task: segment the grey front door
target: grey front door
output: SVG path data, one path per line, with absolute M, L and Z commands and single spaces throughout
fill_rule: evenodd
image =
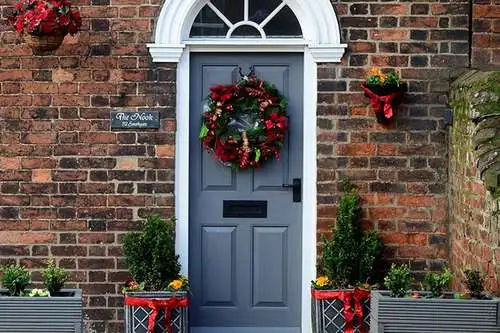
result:
M 291 184 L 293 179 L 302 178 L 303 56 L 299 54 L 224 54 L 192 54 L 190 85 L 190 181 L 189 269 L 192 292 L 190 308 L 191 333 L 300 333 L 301 315 L 301 255 L 302 203 L 293 201 L 292 191 L 282 184 Z M 258 77 L 274 84 L 288 100 L 289 132 L 280 160 L 268 162 L 259 170 L 235 171 L 219 163 L 203 149 L 198 136 L 205 99 L 211 86 L 219 84 L 229 84 L 239 80 L 239 67 L 246 73 L 252 65 Z M 260 212 L 260 217 L 224 217 L 223 210 L 224 205 L 234 213 L 241 214 Z M 267 215 L 262 209 L 267 205 Z

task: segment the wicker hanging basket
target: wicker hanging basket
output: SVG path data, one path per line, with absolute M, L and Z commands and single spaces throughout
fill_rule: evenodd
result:
M 33 49 L 40 51 L 53 51 L 57 49 L 62 43 L 64 39 L 65 35 L 57 35 L 53 36 L 51 35 L 47 35 L 37 36 L 27 34 L 25 38 L 26 43 Z

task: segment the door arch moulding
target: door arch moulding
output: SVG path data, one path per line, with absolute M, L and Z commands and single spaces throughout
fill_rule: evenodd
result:
M 275 51 L 274 45 L 294 44 L 298 46 L 307 47 L 312 57 L 314 62 L 340 62 L 347 46 L 341 43 L 341 35 L 337 17 L 331 4 L 328 0 L 283 0 L 295 14 L 301 26 L 303 34 L 302 39 L 294 39 L 292 43 L 282 39 L 274 39 L 258 40 L 259 44 L 268 47 L 270 51 Z M 154 62 L 179 62 L 186 47 L 190 44 L 189 33 L 195 19 L 202 8 L 207 4 L 210 0 L 166 0 L 160 12 L 155 29 L 154 42 L 147 45 Z M 255 40 L 249 39 L 229 39 L 225 40 L 215 39 L 206 39 L 206 42 L 210 41 L 217 45 L 227 48 L 232 45 L 243 47 L 247 45 L 257 44 Z

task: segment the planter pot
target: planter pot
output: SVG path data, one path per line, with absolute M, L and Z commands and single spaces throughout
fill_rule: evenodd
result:
M 83 316 L 82 293 L 80 289 L 64 289 L 60 292 L 50 297 L 16 297 L 8 296 L 8 292 L 4 289 L 0 289 L 0 333 L 83 333 Z
M 363 84 L 362 87 L 368 89 L 372 93 L 377 96 L 381 97 L 386 96 L 393 94 L 398 94 L 398 96 L 391 101 L 390 105 L 395 113 L 398 107 L 401 103 L 404 90 L 404 85 L 402 84 L 399 86 L 395 85 L 391 85 L 383 86 L 377 85 Z M 365 96 L 370 97 L 372 105 L 374 109 L 376 117 L 378 122 L 382 124 L 387 124 L 392 121 L 393 117 L 389 118 L 385 116 L 384 110 L 386 103 L 383 101 L 373 99 L 369 92 L 365 91 Z
M 125 301 L 125 333 L 188 333 L 188 321 L 187 292 L 131 292 L 126 294 Z M 148 326 L 153 327 L 153 329 L 149 331 Z
M 446 298 L 442 299 L 418 298 L 391 298 L 388 291 L 372 291 L 371 306 L 371 333 L 390 333 L 445 332 L 496 333 L 500 332 L 500 299 L 495 298 L 490 300 L 470 300 Z M 452 297 L 451 292 L 447 297 Z
M 33 49 L 40 51 L 52 51 L 58 49 L 62 43 L 64 39 L 64 35 L 51 36 L 45 35 L 40 36 L 30 35 L 26 35 L 25 38 L 26 43 Z
M 369 328 L 370 312 L 370 295 L 368 291 L 356 289 L 354 290 L 311 290 L 312 296 L 312 311 L 313 333 L 342 333 L 346 332 L 363 333 L 368 332 Z M 352 318 L 351 323 L 347 318 Z

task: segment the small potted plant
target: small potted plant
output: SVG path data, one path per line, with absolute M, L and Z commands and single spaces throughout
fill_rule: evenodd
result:
M 71 2 L 67 0 L 22 0 L 15 5 L 15 11 L 9 19 L 18 33 L 25 37 L 25 41 L 34 49 L 41 51 L 51 51 L 57 49 L 61 44 L 64 38 L 68 33 L 72 35 L 76 34 L 80 28 L 82 24 L 81 16 L 78 10 L 72 6 Z
M 54 328 L 57 327 L 57 332 L 66 333 L 83 333 L 83 316 L 82 293 L 80 289 L 61 289 L 68 279 L 68 272 L 56 266 L 54 260 L 49 260 L 48 266 L 42 272 L 44 288 L 29 290 L 25 289 L 31 284 L 31 274 L 24 266 L 16 265 L 5 266 L 1 269 L 2 275 L 1 282 L 4 289 L 0 289 L 0 327 L 8 327 L 9 332 L 35 333 L 44 332 L 55 332 Z
M 480 299 L 488 296 L 484 294 L 484 289 L 485 277 L 479 270 L 473 269 L 467 269 L 463 271 L 466 278 L 464 282 L 469 292 L 468 296 L 471 298 Z
M 326 274 L 312 281 L 312 315 L 314 331 L 318 333 L 359 332 L 365 331 L 369 328 L 370 294 L 369 290 L 376 266 L 380 259 L 382 247 L 382 242 L 375 232 L 364 233 L 360 227 L 361 212 L 360 203 L 360 198 L 356 190 L 346 181 L 343 186 L 344 193 L 339 202 L 337 214 L 337 223 L 333 230 L 333 235 L 331 239 L 323 236 L 323 252 L 321 260 L 321 270 Z
M 180 275 L 181 268 L 178 256 L 175 252 L 175 222 L 173 218 L 167 221 L 157 216 L 151 216 L 146 219 L 141 231 L 126 234 L 124 238 L 124 252 L 133 280 L 128 282 L 123 290 L 125 294 L 125 316 L 127 333 L 187 333 L 188 327 L 188 314 L 187 310 L 189 285 L 187 278 Z
M 384 281 L 388 291 L 372 291 L 372 306 L 370 332 L 375 333 L 428 332 L 485 332 L 498 333 L 500 328 L 500 300 L 489 295 L 483 293 L 483 281 L 478 271 L 466 271 L 467 280 L 466 284 L 470 289 L 468 294 L 453 293 L 445 291 L 452 278 L 451 272 L 445 268 L 443 273 L 428 272 L 424 279 L 423 287 L 424 291 L 417 291 L 409 292 L 412 281 L 409 269 L 407 265 L 398 266 L 394 264 Z
M 394 112 L 401 103 L 402 102 L 403 88 L 400 77 L 398 75 L 394 70 L 390 70 L 388 73 L 384 73 L 378 68 L 372 68 L 366 80 L 362 85 L 363 90 L 366 96 L 370 98 L 370 102 L 375 112 L 378 122 L 384 124 L 390 123 L 394 116 Z

